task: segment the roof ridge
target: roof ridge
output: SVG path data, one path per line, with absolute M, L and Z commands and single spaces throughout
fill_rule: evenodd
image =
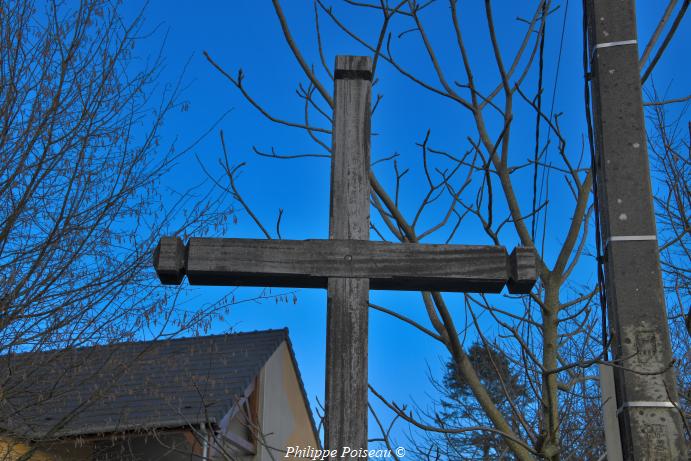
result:
M 144 428 L 176 420 L 181 427 L 202 422 L 218 422 L 250 384 L 280 345 L 289 341 L 288 328 L 282 328 L 146 341 L 131 342 L 54 351 L 54 358 L 47 352 L 32 354 L 46 354 L 36 358 L 30 353 L 16 354 L 17 358 L 5 355 L 3 360 L 15 362 L 15 371 L 10 378 L 22 384 L 10 398 L 21 409 L 11 427 L 4 428 L 30 437 L 42 438 L 53 425 L 45 416 L 49 408 L 54 417 L 58 418 L 85 403 L 89 404 L 69 420 L 55 434 L 60 435 L 87 433 L 92 429 L 115 431 L 125 423 Z M 35 402 L 36 395 L 48 395 L 45 399 Z M 42 379 L 30 379 L 34 373 Z M 0 405 L 0 421 L 4 409 Z
M 0 358 L 6 357 L 10 355 L 13 358 L 19 358 L 23 356 L 34 354 L 50 354 L 73 351 L 71 352 L 83 351 L 89 349 L 94 349 L 133 345 L 158 344 L 178 342 L 225 337 L 245 336 L 254 335 L 276 333 L 282 333 L 282 338 L 287 338 L 289 333 L 288 328 L 245 331 L 208 335 L 186 336 L 174 337 L 163 339 L 157 339 L 126 341 L 75 347 L 59 348 L 34 351 L 19 352 L 8 354 L 0 354 Z

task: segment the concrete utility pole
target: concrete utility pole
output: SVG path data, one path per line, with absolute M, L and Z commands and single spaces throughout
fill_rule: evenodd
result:
M 599 210 L 606 258 L 605 271 L 610 323 L 613 331 L 612 345 L 615 364 L 615 389 L 623 455 L 625 460 L 687 460 L 681 416 L 677 408 L 677 394 L 662 283 L 650 178 L 641 90 L 634 0 L 587 0 L 589 42 L 592 76 L 592 97 L 596 138 Z

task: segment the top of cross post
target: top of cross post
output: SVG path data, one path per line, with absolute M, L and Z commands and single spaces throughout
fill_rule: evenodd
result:
M 339 55 L 336 57 L 335 68 L 335 79 L 355 79 L 372 80 L 372 62 L 370 56 L 359 56 Z

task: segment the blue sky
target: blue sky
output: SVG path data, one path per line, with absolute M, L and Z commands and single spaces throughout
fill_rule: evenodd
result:
M 328 232 L 329 162 L 325 159 L 272 160 L 253 155 L 251 146 L 284 154 L 324 153 L 302 131 L 272 124 L 247 103 L 240 93 L 206 62 L 201 52 L 206 51 L 232 75 L 243 68 L 246 89 L 274 115 L 301 121 L 302 101 L 295 96 L 295 88 L 306 81 L 286 44 L 270 2 L 236 0 L 197 3 L 153 0 L 146 10 L 146 28 L 155 32 L 135 49 L 135 54 L 151 54 L 165 37 L 163 52 L 165 65 L 160 84 L 175 81 L 184 69 L 185 90 L 182 98 L 189 101 L 189 111 L 172 113 L 166 123 L 163 145 L 174 140 L 180 148 L 193 141 L 227 110 L 233 109 L 217 127 L 223 129 L 232 162 L 247 162 L 236 183 L 251 207 L 272 229 L 279 209 L 283 209 L 282 238 L 326 238 Z M 373 118 L 372 160 L 398 153 L 400 168 L 411 168 L 401 193 L 401 201 L 413 205 L 419 198 L 422 178 L 419 166 L 420 150 L 415 144 L 422 141 L 428 128 L 432 128 L 431 143 L 458 153 L 468 149 L 466 136 L 475 134 L 469 115 L 440 98 L 423 94 L 389 66 L 381 64 L 374 92 L 384 96 Z M 370 312 L 370 382 L 392 400 L 425 405 L 431 392 L 427 370 L 437 375 L 446 359 L 443 349 L 414 330 L 378 312 Z M 323 401 L 326 295 L 323 290 L 298 290 L 296 303 L 252 302 L 235 305 L 223 322 L 217 322 L 209 333 L 233 328 L 238 331 L 288 327 L 309 397 Z M 581 55 L 581 3 L 556 1 L 558 7 L 547 27 L 545 50 L 545 88 L 543 105 L 563 114 L 560 121 L 575 159 L 579 155 L 584 127 Z M 487 33 L 481 2 L 463 2 L 464 31 L 480 88 L 492 88 L 497 82 L 496 65 L 483 44 Z M 671 97 L 687 96 L 689 67 L 683 46 L 691 41 L 687 18 L 652 78 Z M 312 2 L 283 1 L 293 36 L 320 77 L 325 78 L 317 53 Z M 463 81 L 464 77 L 450 34 L 447 3 L 440 2 L 421 15 L 452 78 Z M 514 53 L 526 25 L 515 19 L 531 12 L 524 2 L 494 2 L 499 40 L 507 57 Z M 555 180 L 547 209 L 549 225 L 545 238 L 547 261 L 551 261 L 568 219 L 567 192 Z M 393 52 L 410 68 L 434 83 L 434 76 L 415 34 L 407 34 L 399 42 L 393 37 Z M 370 301 L 391 307 L 427 325 L 418 293 L 372 293 Z M 327 62 L 331 66 L 336 54 L 366 54 L 366 50 L 346 38 L 322 15 L 322 30 Z M 534 140 L 534 113 L 523 110 L 515 121 L 512 149 L 531 156 Z M 376 35 L 381 20 L 377 13 L 363 15 L 339 2 L 328 2 L 352 26 L 370 38 Z M 204 173 L 192 155 L 173 171 L 167 185 L 172 188 L 204 181 Z M 645 43 L 663 9 L 659 2 L 638 2 L 639 43 Z M 217 129 L 192 150 L 211 172 L 215 171 L 221 149 Z M 242 211 L 236 224 L 230 223 L 223 236 L 262 238 L 260 231 Z M 230 291 L 225 288 L 195 288 L 191 304 L 212 302 Z M 464 227 L 453 243 L 491 244 L 477 227 Z M 585 257 L 574 277 L 579 283 L 592 283 L 595 274 L 593 260 Z M 392 187 L 392 170 L 390 164 L 374 167 L 388 188 Z M 536 85 L 534 70 L 524 83 L 531 95 Z M 557 57 L 561 46 L 562 24 L 564 37 L 558 79 L 555 84 Z M 236 297 L 252 297 L 259 290 L 238 290 Z M 507 247 L 517 243 L 516 237 L 508 231 L 504 236 Z M 463 310 L 458 308 L 456 321 L 459 328 L 465 323 Z M 531 189 L 530 176 L 526 176 L 521 188 Z M 448 297 L 449 304 L 460 303 L 460 295 Z M 134 4 L 126 4 L 127 13 L 134 11 Z M 326 127 L 322 119 L 314 124 Z M 589 164 L 586 146 L 585 167 Z

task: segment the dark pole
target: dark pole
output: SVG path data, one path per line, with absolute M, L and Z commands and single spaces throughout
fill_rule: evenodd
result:
M 687 456 L 680 413 L 676 406 L 678 401 L 659 260 L 641 91 L 634 0 L 586 0 L 592 79 L 592 96 L 597 157 L 598 202 L 605 253 L 605 275 L 615 368 L 615 386 L 624 460 L 686 460 Z
M 328 450 L 338 450 L 338 456 L 330 459 L 340 459 L 345 447 L 355 450 L 367 448 L 368 390 L 368 304 L 369 278 L 342 278 L 330 277 L 328 281 L 326 375 L 325 443 Z M 369 187 L 371 95 L 371 62 L 370 57 L 338 56 L 336 60 L 332 144 L 330 219 L 330 239 L 368 240 L 370 222 Z M 343 264 L 351 263 L 353 256 L 345 254 Z M 345 459 L 358 459 L 348 455 Z

